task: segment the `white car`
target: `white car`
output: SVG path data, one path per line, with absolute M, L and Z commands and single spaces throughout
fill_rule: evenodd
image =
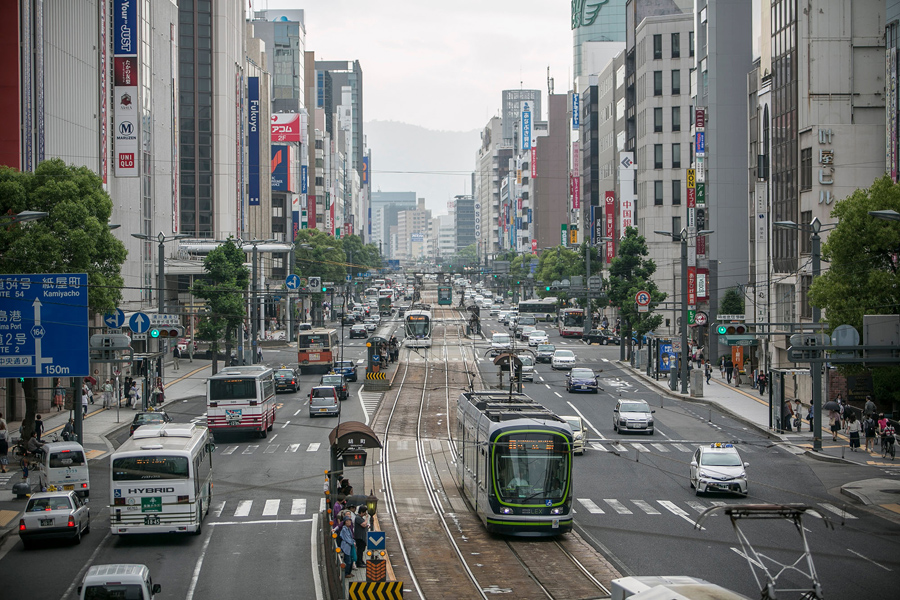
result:
M 535 329 L 528 334 L 528 345 L 534 347 L 538 346 L 540 344 L 544 344 L 549 343 L 549 337 L 544 330 Z
M 534 367 L 535 363 L 533 357 L 529 354 L 520 354 L 518 357 L 522 363 L 521 373 L 522 381 L 534 382 Z
M 743 462 L 737 450 L 732 444 L 719 442 L 711 444 L 707 447 L 701 446 L 695 451 L 690 464 L 690 487 L 695 490 L 696 495 L 707 492 L 732 492 L 746 496 L 748 492 L 748 481 L 745 468 L 749 467 L 749 462 Z
M 580 455 L 584 454 L 586 441 L 587 441 L 587 429 L 581 417 L 577 416 L 560 416 L 560 418 L 566 421 L 573 431 L 573 452 Z
M 616 404 L 613 415 L 613 430 L 620 433 L 627 431 L 635 431 L 646 432 L 652 436 L 654 432 L 654 422 L 652 414 L 656 411 L 651 410 L 646 401 L 642 400 L 619 399 Z
M 377 324 L 379 324 L 381 319 L 381 318 L 378 312 L 374 312 L 376 313 L 371 314 L 370 318 Z
M 494 333 L 491 342 L 491 355 L 495 356 L 511 350 L 512 346 L 511 335 L 504 333 Z
M 575 365 L 576 359 L 574 352 L 570 350 L 556 350 L 551 359 L 551 369 L 570 369 Z

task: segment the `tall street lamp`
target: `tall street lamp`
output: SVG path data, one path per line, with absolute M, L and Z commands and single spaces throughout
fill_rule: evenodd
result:
M 680 241 L 681 249 L 681 340 L 680 364 L 681 393 L 687 396 L 688 392 L 688 273 L 688 239 L 711 234 L 713 230 L 702 230 L 690 235 L 684 227 L 680 232 L 654 231 L 655 233 L 669 237 L 674 241 Z
M 591 261 L 592 237 L 589 231 L 586 250 L 586 273 L 585 277 L 586 295 L 586 307 L 584 317 L 584 335 L 589 335 L 592 328 L 591 301 L 592 296 L 590 284 L 591 272 Z M 615 238 L 607 237 L 600 237 L 596 241 L 607 243 L 613 241 Z
M 0 217 L 0 223 L 5 224 L 10 224 L 10 225 L 23 222 L 38 220 L 48 216 L 49 213 L 45 212 L 25 210 L 18 213 L 12 213 L 11 211 L 7 214 Z
M 900 221 L 900 213 L 891 209 L 887 209 L 883 210 L 868 211 L 869 215 L 879 219 L 885 220 L 896 221 Z
M 252 293 L 251 320 L 251 364 L 255 364 L 259 355 L 258 348 L 259 316 L 258 277 L 258 244 L 275 242 L 278 240 L 272 239 L 265 239 L 263 240 L 255 239 L 243 242 L 252 245 L 252 283 L 251 287 Z

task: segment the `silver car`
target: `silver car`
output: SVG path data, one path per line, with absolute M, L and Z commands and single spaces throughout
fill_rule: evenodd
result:
M 635 400 L 619 399 L 614 409 L 613 420 L 613 430 L 620 433 L 627 431 L 638 431 L 647 433 L 653 436 L 654 428 L 653 411 L 645 401 L 641 400 Z
M 746 496 L 748 492 L 748 480 L 745 468 L 749 467 L 749 462 L 743 462 L 737 450 L 731 443 L 712 443 L 707 447 L 700 446 L 695 452 L 690 464 L 690 487 L 694 489 L 698 496 L 703 493 L 720 491 L 737 493 Z
M 69 539 L 77 544 L 81 542 L 82 533 L 90 533 L 90 511 L 86 503 L 74 491 L 34 493 L 29 499 L 19 523 L 19 535 L 25 549 L 29 549 L 35 540 L 46 539 Z

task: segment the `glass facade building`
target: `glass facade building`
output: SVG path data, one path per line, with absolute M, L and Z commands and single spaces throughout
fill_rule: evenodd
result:
M 626 42 L 626 0 L 574 0 L 571 4 L 571 26 L 573 31 L 574 53 L 574 77 L 590 74 L 582 72 L 582 45 L 586 42 Z
M 797 0 L 773 0 L 771 7 L 773 78 L 772 98 L 772 188 L 772 222 L 787 221 L 799 222 L 798 167 L 799 157 L 797 143 L 798 84 L 797 73 Z M 789 273 L 798 269 L 798 230 L 778 228 L 773 231 L 773 266 L 776 273 Z

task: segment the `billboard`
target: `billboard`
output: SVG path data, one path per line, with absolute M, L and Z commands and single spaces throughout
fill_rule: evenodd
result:
M 260 145 L 259 128 L 260 110 L 259 77 L 248 77 L 248 111 L 247 115 L 248 123 L 248 201 L 248 206 L 260 206 Z
M 412 233 L 411 236 L 411 242 L 416 243 L 420 243 L 424 241 L 424 234 L 420 233 Z
M 271 188 L 273 191 L 292 192 L 296 191 L 291 176 L 292 171 L 290 166 L 293 147 L 285 145 L 273 145 L 271 148 L 272 157 L 271 162 Z
M 301 178 L 301 185 L 300 194 L 308 194 L 308 165 L 301 165 L 300 180 Z
M 524 102 L 521 120 L 522 130 L 522 149 L 530 149 L 532 144 L 531 135 L 531 128 L 532 130 L 530 103 Z
M 113 91 L 115 128 L 114 140 L 115 156 L 115 176 L 120 177 L 138 177 L 140 173 L 137 159 L 139 155 L 139 135 L 138 94 L 139 84 L 138 79 L 139 67 L 137 53 L 138 40 L 137 21 L 137 3 L 132 0 L 115 0 L 113 6 L 113 49 L 114 87 Z
M 607 191 L 605 195 L 605 221 L 606 237 L 615 239 L 615 224 L 614 220 L 615 208 L 615 193 L 611 191 Z M 606 263 L 610 264 L 615 256 L 615 242 L 609 241 L 606 246 Z
M 576 93 L 572 93 L 572 126 L 573 130 L 578 130 L 580 126 L 580 96 Z
M 302 128 L 301 115 L 298 113 L 274 113 L 271 118 L 271 142 L 301 142 Z

